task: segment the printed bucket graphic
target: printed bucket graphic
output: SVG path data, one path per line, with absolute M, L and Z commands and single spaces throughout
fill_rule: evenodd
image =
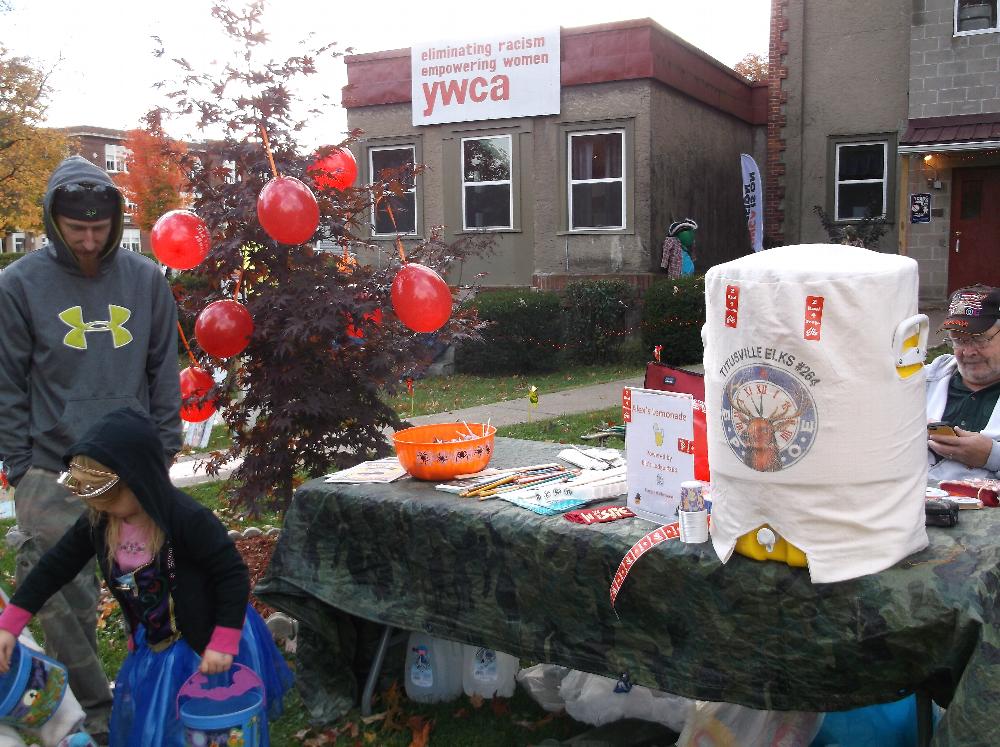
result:
M 178 693 L 179 715 L 185 730 L 185 747 L 209 747 L 213 745 L 224 745 L 228 747 L 261 747 L 261 720 L 264 716 L 263 683 L 254 671 L 236 663 L 230 673 L 208 677 L 199 673 L 192 675 L 184 684 Z M 230 681 L 227 685 L 206 686 L 215 681 Z
M 67 686 L 67 670 L 59 663 L 30 648 L 19 642 L 12 655 L 10 668 L 7 674 L 0 678 L 0 721 L 16 727 L 38 728 L 47 722 L 60 706 Z

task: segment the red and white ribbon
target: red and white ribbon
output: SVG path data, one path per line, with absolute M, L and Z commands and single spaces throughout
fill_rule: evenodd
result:
M 679 525 L 677 521 L 658 528 L 648 533 L 632 546 L 623 558 L 615 574 L 610 587 L 610 601 L 613 610 L 619 592 L 630 571 L 637 561 L 647 552 L 654 547 L 663 542 L 680 538 Z

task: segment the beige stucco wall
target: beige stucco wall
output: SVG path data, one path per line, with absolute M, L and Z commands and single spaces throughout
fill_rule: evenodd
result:
M 649 211 L 651 235 L 658 238 L 653 249 L 654 259 L 658 264 L 662 239 L 671 221 L 690 216 L 698 223 L 697 242 L 698 270 L 704 272 L 711 265 L 737 258 L 752 251 L 744 216 L 740 158 L 741 153 L 752 154 L 760 170 L 766 166 L 765 140 L 767 132 L 763 126 L 756 127 L 698 102 L 691 102 L 677 92 L 664 86 L 657 86 L 652 97 L 652 141 L 650 171 L 650 194 L 655 195 Z
M 739 152 L 751 152 L 763 168 L 765 127 L 754 126 L 695 101 L 656 81 L 635 80 L 563 88 L 560 115 L 554 116 L 412 127 L 409 103 L 349 109 L 348 126 L 365 131 L 355 150 L 367 181 L 367 147 L 416 141 L 417 159 L 427 166 L 418 183 L 418 235 L 425 236 L 430 225 L 445 225 L 444 240 L 451 241 L 466 235 L 461 232 L 460 142 L 464 135 L 511 134 L 514 139 L 515 177 L 515 231 L 490 232 L 492 251 L 481 259 L 470 259 L 448 279 L 454 283 L 471 283 L 479 272 L 489 273 L 478 282 L 491 286 L 529 286 L 534 274 L 605 274 L 658 272 L 662 239 L 670 220 L 690 216 L 699 222 L 698 243 L 703 248 L 699 268 L 706 257 L 717 263 L 748 252 L 739 179 Z M 569 131 L 620 128 L 626 131 L 627 228 L 619 231 L 566 232 L 567 188 L 566 139 Z M 394 251 L 390 241 L 380 241 L 382 259 Z M 380 261 L 375 252 L 364 261 Z
M 881 0 L 871 3 L 830 3 L 825 0 L 790 0 L 786 12 L 790 25 L 784 36 L 789 48 L 785 63 L 789 71 L 782 90 L 787 92 L 784 163 L 785 169 L 784 229 L 786 243 L 827 242 L 828 238 L 812 208 L 820 204 L 829 213 L 833 212 L 832 185 L 835 178 L 829 161 L 830 137 L 905 132 L 908 106 L 910 23 L 914 0 Z M 880 243 L 881 250 L 894 251 L 898 248 L 898 196 L 893 187 L 886 200 L 895 225 Z M 890 162 L 897 156 L 890 151 Z

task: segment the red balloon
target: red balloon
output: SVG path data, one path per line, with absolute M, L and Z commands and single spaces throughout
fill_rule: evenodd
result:
M 380 326 L 382 322 L 382 309 L 376 308 L 370 313 L 363 314 L 362 320 L 370 322 L 376 326 Z M 356 338 L 362 341 L 365 337 L 363 326 L 356 327 L 353 323 L 348 322 L 346 329 L 346 333 L 349 337 Z
M 202 368 L 194 366 L 190 366 L 180 371 L 180 384 L 181 400 L 180 417 L 187 422 L 201 422 L 207 419 L 215 412 L 216 408 L 212 401 L 199 402 L 214 387 L 214 381 L 211 375 Z
M 203 220 L 192 212 L 185 210 L 172 210 L 161 216 L 154 225 L 150 234 L 152 250 L 160 262 L 174 269 L 185 270 L 196 266 L 205 258 L 210 248 L 210 234 Z
M 701 400 L 694 399 L 693 419 L 694 473 L 695 480 L 710 482 L 710 472 L 709 467 L 706 422 L 706 412 L 704 404 Z
M 391 287 L 391 298 L 395 312 L 404 325 L 416 332 L 432 332 L 443 326 L 450 316 L 452 308 L 452 296 L 447 284 L 435 271 L 421 264 L 410 263 L 405 265 L 397 272 Z
M 308 169 L 316 185 L 322 188 L 335 188 L 339 190 L 343 190 L 353 185 L 358 173 L 357 162 L 349 149 L 337 149 L 325 157 L 317 159 Z
M 198 315 L 195 325 L 195 335 L 199 344 L 208 354 L 220 358 L 227 358 L 241 353 L 247 346 L 254 329 L 252 317 L 244 305 L 234 300 L 220 300 L 210 304 Z
M 295 177 L 277 177 L 268 182 L 261 191 L 257 203 L 257 212 L 259 221 L 265 232 L 272 238 L 280 243 L 293 245 L 302 244 L 312 237 L 319 225 L 319 209 L 316 199 L 309 187 Z

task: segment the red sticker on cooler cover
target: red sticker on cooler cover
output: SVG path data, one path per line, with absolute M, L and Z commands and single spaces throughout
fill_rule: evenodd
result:
M 818 341 L 820 338 L 822 317 L 824 302 L 824 297 L 820 296 L 807 296 L 805 306 L 804 339 Z
M 622 398 L 623 416 L 623 423 L 631 423 L 631 390 L 628 388 L 623 388 Z
M 725 326 L 733 328 L 737 327 L 738 317 L 739 293 L 739 286 L 732 285 L 728 285 L 726 291 L 726 299 Z

